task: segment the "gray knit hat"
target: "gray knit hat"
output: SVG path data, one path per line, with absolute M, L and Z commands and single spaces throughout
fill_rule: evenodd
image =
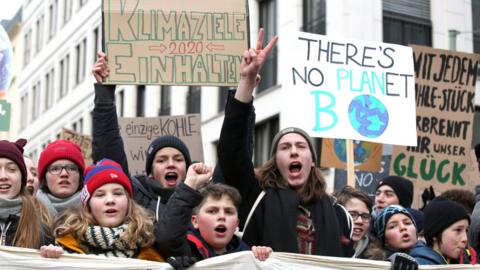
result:
M 288 127 L 278 132 L 275 136 L 272 142 L 271 146 L 270 157 L 274 156 L 276 152 L 277 145 L 280 139 L 285 135 L 289 133 L 295 133 L 300 135 L 305 138 L 309 146 L 310 150 L 312 154 L 312 159 L 316 165 L 317 163 L 317 155 L 316 151 L 314 147 L 312 138 L 303 130 L 299 128 L 293 127 Z

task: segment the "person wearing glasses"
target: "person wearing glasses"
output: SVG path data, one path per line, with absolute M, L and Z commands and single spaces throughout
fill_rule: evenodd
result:
M 81 190 L 83 186 L 83 178 L 85 163 L 80 148 L 77 144 L 64 140 L 58 140 L 49 144 L 41 154 L 38 163 L 38 176 L 40 183 L 40 187 L 37 193 L 37 198 L 47 206 L 52 216 L 57 216 L 60 212 L 68 207 L 81 205 Z
M 381 242 L 370 234 L 370 222 L 372 218 L 371 216 L 372 202 L 368 194 L 363 191 L 355 189 L 350 186 L 345 186 L 336 193 L 337 203 L 345 207 L 351 216 L 353 221 L 353 228 L 352 239 L 355 252 L 352 258 L 357 258 L 377 260 L 386 260 L 386 254 L 382 247 Z

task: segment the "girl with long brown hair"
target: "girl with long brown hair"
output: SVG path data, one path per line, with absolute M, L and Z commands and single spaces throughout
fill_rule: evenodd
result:
M 132 187 L 128 178 L 124 173 L 119 164 L 111 160 L 103 159 L 96 164 L 88 167 L 85 172 L 85 184 L 82 191 L 82 208 L 78 207 L 68 213 L 60 214 L 56 220 L 55 237 L 60 248 L 52 245 L 41 247 L 41 254 L 45 257 L 56 258 L 60 257 L 64 249 L 69 252 L 74 253 L 103 255 L 110 257 L 119 257 L 134 258 L 157 261 L 165 261 L 152 246 L 155 240 L 154 233 L 153 216 L 135 202 L 132 198 Z
M 0 245 L 12 246 L 38 249 L 41 245 L 45 245 L 54 242 L 53 236 L 49 227 L 49 217 L 48 212 L 44 206 L 28 194 L 25 187 L 27 180 L 27 172 L 23 156 L 23 148 L 27 141 L 24 139 L 19 139 L 15 143 L 4 140 L 0 141 Z

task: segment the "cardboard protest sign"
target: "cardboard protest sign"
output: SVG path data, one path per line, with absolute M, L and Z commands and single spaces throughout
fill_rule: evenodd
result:
M 106 82 L 110 84 L 148 84 L 234 86 L 238 83 L 243 52 L 248 46 L 248 21 L 246 0 L 184 0 L 180 1 L 162 0 L 103 0 L 104 49 L 109 58 L 110 74 Z
M 467 155 L 467 158 L 465 171 L 464 176 L 465 174 L 465 179 L 478 179 L 472 183 L 473 186 L 480 185 L 480 183 L 478 180 L 480 180 L 480 173 L 476 155 L 474 149 L 471 149 Z
M 382 144 L 355 140 L 353 141 L 354 149 L 353 148 L 354 156 L 354 161 L 355 169 L 365 171 L 377 172 L 381 169 L 380 163 L 382 156 Z M 338 139 L 322 138 L 321 167 L 332 167 L 342 169 L 346 169 L 347 158 L 346 155 L 346 143 L 344 139 Z
M 385 177 L 389 175 L 391 156 L 382 156 L 380 163 L 380 168 L 379 172 L 372 172 L 360 170 L 355 170 L 355 188 L 365 191 L 373 201 L 375 196 L 376 188 L 380 180 Z M 347 171 L 342 169 L 335 169 L 334 186 L 334 190 L 337 191 L 347 184 Z
M 150 117 L 146 118 L 142 117 L 134 118 L 119 118 L 120 132 L 124 142 L 124 148 L 127 158 L 129 166 L 130 175 L 137 175 L 146 174 L 145 167 L 148 147 L 152 141 L 161 136 L 166 135 L 172 135 L 178 137 L 185 143 L 189 150 L 192 161 L 203 161 L 203 150 L 201 134 L 201 120 L 199 114 L 190 114 L 186 115 L 157 117 Z
M 421 193 L 426 187 L 433 186 L 437 194 L 451 188 L 460 188 L 472 190 L 479 178 L 473 178 L 467 177 L 468 165 L 467 161 L 471 148 L 475 102 L 475 87 L 478 70 L 480 55 L 455 52 L 420 46 L 412 46 L 414 55 L 417 116 L 416 122 L 418 147 L 394 147 L 392 156 L 391 169 L 392 174 L 403 176 L 413 181 L 415 188 L 415 194 L 414 203 L 419 202 Z
M 348 40 L 301 32 L 295 32 L 281 38 L 284 55 L 282 82 L 283 100 L 280 120 L 281 127 L 294 126 L 302 128 L 315 137 L 321 137 L 349 139 L 401 145 L 416 145 L 414 79 L 412 49 L 404 46 L 383 43 Z
M 9 103 L 5 100 L 0 100 L 0 131 L 9 131 L 10 126 L 11 108 L 11 103 Z
M 87 165 L 93 163 L 92 158 L 92 137 L 89 135 L 82 134 L 68 129 L 63 128 L 61 131 L 59 139 L 63 140 L 67 140 L 77 144 L 80 148 L 84 158 Z

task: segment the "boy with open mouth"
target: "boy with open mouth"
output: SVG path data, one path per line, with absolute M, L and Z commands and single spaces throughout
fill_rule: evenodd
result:
M 239 222 L 237 210 L 241 200 L 240 194 L 235 188 L 222 184 L 215 184 L 209 183 L 212 175 L 212 168 L 200 163 L 190 165 L 185 182 L 180 183 L 171 197 L 164 212 L 156 226 L 157 249 L 166 256 L 180 257 L 184 256 L 193 257 L 194 261 L 235 252 L 250 250 L 249 246 L 234 234 Z M 254 256 L 260 260 L 266 260 L 272 251 L 270 247 L 254 246 L 252 250 Z

